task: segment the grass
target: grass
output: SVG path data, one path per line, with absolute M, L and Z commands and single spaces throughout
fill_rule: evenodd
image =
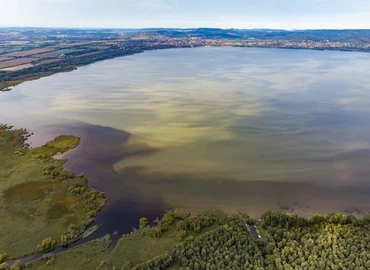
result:
M 11 90 L 10 88 L 19 84 L 20 84 L 26 80 L 13 80 L 11 81 L 6 81 L 0 82 L 0 91 L 6 91 Z
M 33 263 L 26 268 L 29 269 L 57 269 L 64 270 L 84 269 L 88 270 L 93 269 L 98 269 L 100 265 L 104 265 L 104 261 L 105 262 L 109 260 L 109 251 L 108 247 L 110 242 L 108 238 L 104 238 L 95 240 L 75 248 L 70 249 L 55 256 L 47 256 Z
M 64 49 L 56 51 L 56 53 L 61 54 L 69 54 L 71 53 L 83 51 L 83 49 Z
M 264 223 L 260 222 L 257 222 L 256 227 L 258 228 L 258 232 L 259 231 L 262 238 L 262 239 L 266 239 L 267 235 L 266 231 L 263 229 L 262 224 Z
M 152 227 L 146 226 L 129 234 L 123 235 L 119 240 L 114 249 L 109 249 L 109 238 L 99 239 L 57 254 L 51 259 L 42 259 L 28 265 L 27 269 L 87 269 L 131 269 L 138 265 L 170 252 L 174 246 L 186 240 L 187 239 L 178 240 L 179 229 L 177 227 L 177 222 L 184 219 L 178 216 L 171 218 L 171 214 L 176 212 L 169 211 L 158 224 L 167 228 L 163 233 L 161 237 L 154 237 L 153 232 L 156 227 Z M 215 223 L 207 227 L 203 227 L 201 231 L 196 232 L 189 228 L 187 236 L 195 238 L 202 234 L 219 228 L 221 224 Z M 214 211 L 213 213 L 208 212 L 208 217 L 212 216 L 223 220 L 223 216 Z M 195 216 L 186 219 L 190 222 Z M 201 213 L 204 217 L 206 211 Z
M 158 238 L 154 238 L 148 235 L 141 235 L 139 231 L 123 236 L 119 241 L 112 254 L 110 260 L 113 265 L 118 265 L 124 261 L 131 267 L 136 265 L 147 261 L 158 256 L 162 255 L 171 250 L 174 245 L 178 243 L 176 239 L 177 232 L 176 228 L 172 227 L 166 233 L 164 237 Z
M 113 250 L 109 249 L 109 243 L 108 238 L 98 239 L 58 254 L 51 259 L 41 259 L 29 265 L 26 269 L 84 269 L 88 270 L 93 269 L 115 269 L 129 269 L 136 265 L 147 261 L 165 253 L 170 251 L 174 245 L 178 243 L 176 236 L 177 232 L 174 227 L 168 231 L 164 237 L 158 238 L 154 238 L 147 235 L 143 235 L 140 231 L 134 231 L 133 233 L 125 235 L 121 238 Z
M 31 152 L 36 155 L 41 156 L 51 157 L 55 155 L 60 153 L 64 153 L 69 150 L 78 146 L 80 142 L 80 138 L 73 136 L 67 136 L 63 135 L 58 137 L 54 140 L 38 148 L 32 149 Z
M 16 185 L 11 187 L 4 191 L 3 196 L 6 202 L 10 202 L 13 200 L 31 201 L 35 200 L 39 200 L 45 198 L 49 192 L 50 193 L 55 187 L 55 183 L 49 182 L 40 181 L 36 181 L 34 182 L 28 182 Z
M 25 130 L 13 130 L 4 125 L 0 125 L 0 240 L 0 253 L 6 252 L 10 258 L 16 258 L 35 253 L 37 247 L 44 239 L 49 237 L 57 241 L 58 245 L 65 244 L 61 242 L 61 235 L 67 235 L 67 241 L 71 241 L 81 233 L 92 220 L 95 214 L 103 207 L 105 200 L 101 194 L 94 190 L 87 188 L 87 180 L 70 172 L 63 170 L 62 166 L 65 161 L 52 159 L 55 154 L 65 152 L 77 146 L 79 142 L 79 138 L 72 136 L 61 136 L 41 147 L 33 149 L 28 148 L 26 140 L 29 135 Z M 71 230 L 71 224 L 75 225 Z

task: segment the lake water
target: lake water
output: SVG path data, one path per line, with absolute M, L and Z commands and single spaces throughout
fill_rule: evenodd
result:
M 362 53 L 246 48 L 197 48 L 152 51 L 93 64 L 68 73 L 62 73 L 19 85 L 9 92 L 0 92 L 0 121 L 35 131 L 31 144 L 39 145 L 59 134 L 74 134 L 82 137 L 82 145 L 65 155 L 69 160 L 65 167 L 78 173 L 83 172 L 89 179 L 92 186 L 105 192 L 109 202 L 97 219 L 104 228 L 101 232 L 125 232 L 135 225 L 139 217 L 147 216 L 153 219 L 170 206 L 183 206 L 195 211 L 210 208 L 219 208 L 229 211 L 245 211 L 256 217 L 268 209 L 278 209 L 302 215 L 317 213 L 340 212 L 359 214 L 370 212 L 370 54 Z

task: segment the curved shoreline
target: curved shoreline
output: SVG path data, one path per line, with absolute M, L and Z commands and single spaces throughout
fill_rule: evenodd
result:
M 19 256 L 6 249 L 5 250 L 10 253 L 8 257 L 15 261 L 21 258 L 34 256 L 43 249 L 43 252 L 78 241 L 84 234 L 94 221 L 94 217 L 106 205 L 106 200 L 101 192 L 87 186 L 87 179 L 82 176 L 78 176 L 71 171 L 67 171 L 64 167 L 66 160 L 59 160 L 54 158 L 55 154 L 65 153 L 79 145 L 80 141 L 79 137 L 69 136 L 60 136 L 40 147 L 30 148 L 27 140 L 32 134 L 28 133 L 25 129 L 12 129 L 12 126 L 0 125 L 0 127 L 3 151 L 9 160 L 9 165 L 5 164 L 3 174 L 12 169 L 15 163 L 20 169 L 23 166 L 29 166 L 25 168 L 26 176 L 19 180 L 12 174 L 5 180 L 2 187 L 3 199 L 7 204 L 3 211 L 10 211 L 15 207 L 19 207 L 23 204 L 34 205 L 39 208 L 39 212 L 36 216 L 36 222 L 33 217 L 31 222 L 36 238 L 42 227 L 39 230 L 37 219 L 52 219 L 55 226 L 61 226 L 50 229 L 50 240 L 52 244 L 43 247 L 45 238 L 37 248 L 41 250 L 30 253 L 25 253 Z M 56 236 L 64 225 L 65 218 L 71 218 L 76 216 L 76 223 L 67 220 L 69 224 L 62 235 Z M 32 169 L 33 175 L 27 175 L 28 167 Z M 11 234 L 12 229 L 6 225 L 4 228 Z M 22 218 L 27 217 L 26 212 L 19 217 Z M 12 211 L 5 218 L 11 218 Z M 37 181 L 31 180 L 36 176 L 39 180 Z M 11 181 L 18 180 L 8 184 L 6 180 Z M 60 237 L 60 240 L 55 240 L 55 237 Z M 43 239 L 42 232 L 39 237 Z M 27 246 L 25 250 L 32 248 Z M 47 213 L 43 212 L 46 207 Z M 85 210 L 81 214 L 81 209 Z M 40 224 L 40 226 L 45 226 L 45 224 Z M 13 157 L 11 151 L 14 151 Z

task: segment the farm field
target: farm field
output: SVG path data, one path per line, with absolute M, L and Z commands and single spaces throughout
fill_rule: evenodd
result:
M 79 46 L 88 45 L 94 44 L 98 42 L 99 41 L 91 41 L 87 42 L 70 42 L 62 43 L 58 44 L 58 47 L 63 48 L 67 48 Z
M 83 50 L 75 49 L 61 49 L 63 50 L 59 50 L 51 51 L 49 52 L 36 55 L 35 56 L 35 57 L 40 58 L 55 58 L 63 54 L 67 54 L 75 52 L 81 51 Z
M 54 63 L 59 62 L 64 60 L 62 59 L 45 59 L 47 60 L 42 60 L 39 62 L 35 63 L 36 66 L 40 66 L 41 65 Z
M 41 48 L 39 49 L 35 49 L 27 51 L 24 51 L 9 53 L 4 56 L 17 57 L 23 57 L 28 56 L 35 55 L 48 52 L 54 50 L 54 48 Z
M 0 69 L 1 71 L 5 71 L 9 72 L 13 71 L 17 71 L 32 67 L 35 65 L 32 64 L 21 64 L 23 65 L 19 65 L 11 67 Z
M 0 62 L 10 60 L 13 58 L 5 56 L 0 56 Z
M 99 54 L 101 52 L 91 52 L 83 54 L 82 54 L 75 56 L 78 57 L 80 57 L 78 58 L 83 57 L 90 56 Z
M 30 62 L 35 61 L 35 58 L 26 57 L 24 58 L 15 59 L 1 62 L 0 63 L 0 69 L 11 67 L 12 67 L 25 64 L 32 63 Z
M 47 40 L 40 40 L 36 39 L 31 42 L 27 41 L 8 40 L 0 44 L 0 91 L 8 91 L 13 87 L 25 81 L 33 80 L 59 72 L 73 70 L 77 67 L 98 61 L 135 53 L 141 52 L 140 47 L 127 48 L 121 44 L 124 41 L 107 41 L 95 39 L 90 41 L 85 41 Z M 15 39 L 20 38 L 17 31 L 13 34 L 7 33 Z M 0 31 L 0 38 L 6 39 L 7 36 L 2 36 Z M 80 40 L 85 38 L 78 37 Z

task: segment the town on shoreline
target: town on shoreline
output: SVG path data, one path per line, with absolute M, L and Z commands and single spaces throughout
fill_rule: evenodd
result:
M 172 48 L 186 48 L 207 46 L 212 47 L 247 47 L 328 50 L 370 52 L 370 30 L 309 30 L 293 31 L 262 29 L 252 30 L 204 28 L 188 29 L 163 29 L 159 28 L 147 29 L 61 29 L 39 28 L 0 28 L 0 91 L 10 91 L 11 87 L 26 81 L 33 80 L 60 72 L 70 71 L 84 65 L 111 58 L 139 53 L 148 50 Z

